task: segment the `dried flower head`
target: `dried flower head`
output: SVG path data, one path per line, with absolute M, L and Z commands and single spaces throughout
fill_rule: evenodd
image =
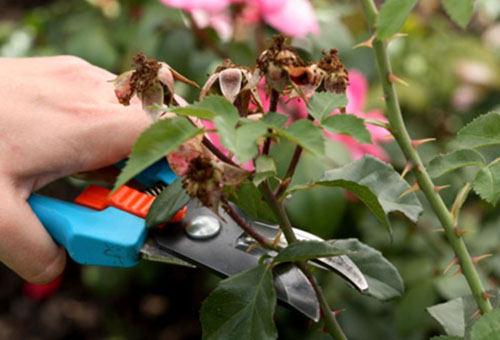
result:
M 338 56 L 337 57 L 338 51 L 335 49 L 330 49 L 328 54 L 324 49 L 322 52 L 324 56 L 317 64 L 319 68 L 325 72 L 323 86 L 326 91 L 341 94 L 345 94 L 348 84 L 349 86 L 348 78 L 348 74 L 342 62 Z
M 248 114 L 248 106 L 251 100 L 262 112 L 262 102 L 259 94 L 257 90 L 257 84 L 252 79 L 252 74 L 249 68 L 242 66 L 238 66 L 234 64 L 228 59 L 226 59 L 209 78 L 201 90 L 200 99 L 201 100 L 206 97 L 209 93 L 214 92 L 222 94 L 226 99 L 232 103 L 238 102 L 236 103 L 238 107 L 242 109 L 245 116 Z
M 266 82 L 275 90 L 279 92 L 283 91 L 286 85 L 290 84 L 289 70 L 306 66 L 303 60 L 298 55 L 294 49 L 285 43 L 286 39 L 283 35 L 278 35 L 273 37 L 273 42 L 271 46 L 261 54 L 257 60 L 257 73 L 259 77 L 266 76 Z
M 239 184 L 245 180 L 251 173 L 238 167 L 233 166 L 226 163 L 218 162 L 215 160 L 201 155 L 190 160 L 183 184 L 186 190 L 190 196 L 198 198 L 203 205 L 211 209 L 217 214 L 219 206 L 223 193 L 223 189 L 224 185 L 230 185 L 234 186 Z
M 171 104 L 178 105 L 174 96 L 174 78 L 197 88 L 197 84 L 179 74 L 167 64 L 156 60 L 152 58 L 148 58 L 142 53 L 139 54 L 133 58 L 133 66 L 135 70 L 128 71 L 120 75 L 113 81 L 115 88 L 115 93 L 120 103 L 124 105 L 129 105 L 134 93 L 142 100 L 143 108 L 153 121 L 158 118 L 162 110 L 153 106 L 157 105 L 160 106 L 164 104 L 171 105 Z

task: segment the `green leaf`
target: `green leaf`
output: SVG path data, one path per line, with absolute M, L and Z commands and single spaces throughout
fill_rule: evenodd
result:
M 202 119 L 209 120 L 213 120 L 216 116 L 221 115 L 225 116 L 230 115 L 234 115 L 234 112 L 238 116 L 236 108 L 228 101 L 224 97 L 217 95 L 213 95 L 205 98 L 203 101 L 184 107 L 169 108 L 168 111 L 176 113 L 180 115 L 193 116 Z
M 408 15 L 413 8 L 416 4 L 418 0 L 386 0 L 382 6 L 382 7 L 377 18 L 376 26 L 377 30 L 377 38 L 381 40 L 387 39 L 398 32 L 404 24 Z
M 321 122 L 322 127 L 328 131 L 334 133 L 346 135 L 350 136 L 354 138 L 361 143 L 372 143 L 371 136 L 364 123 L 364 120 L 359 118 L 354 115 L 350 114 L 339 114 L 337 115 L 329 116 Z
M 390 224 L 387 215 L 391 212 L 399 211 L 409 218 L 411 221 L 416 222 L 419 216 L 422 211 L 422 207 L 415 194 L 411 193 L 399 198 L 401 194 L 410 188 L 410 187 L 390 165 L 370 155 L 367 155 L 362 158 L 336 169 L 326 171 L 323 177 L 311 186 L 300 186 L 289 188 L 288 193 L 313 187 L 322 186 L 327 186 L 340 187 L 348 190 L 355 194 L 375 215 L 382 223 L 387 230 L 390 231 Z
M 148 127 L 138 138 L 133 148 L 126 165 L 118 177 L 113 189 L 113 191 L 127 182 L 139 173 L 170 152 L 174 150 L 183 143 L 204 131 L 195 127 L 184 117 L 175 117 L 160 120 Z
M 218 111 L 219 115 L 216 116 L 213 121 L 218 131 L 219 136 L 221 144 L 226 148 L 233 152 L 235 151 L 236 147 L 236 125 L 239 120 L 239 116 L 236 108 L 232 107 L 232 110 Z M 227 100 L 225 101 L 232 106 Z
M 404 291 L 404 287 L 402 279 L 396 267 L 383 257 L 381 252 L 362 243 L 356 239 L 352 238 L 350 239 L 342 239 L 331 241 L 332 245 L 339 249 L 347 252 L 349 257 L 358 267 L 365 277 L 368 283 L 368 294 L 378 299 L 385 300 L 391 299 L 402 295 Z
M 171 220 L 174 215 L 188 203 L 190 197 L 182 185 L 183 177 L 178 177 L 175 181 L 162 191 L 154 201 L 146 217 L 146 227 L 150 228 Z
M 307 107 L 309 114 L 319 121 L 322 122 L 324 118 L 328 117 L 334 110 L 339 108 L 346 107 L 348 103 L 346 95 L 327 92 L 317 92 L 308 100 Z
M 471 330 L 477 319 L 476 313 L 478 308 L 474 298 L 472 295 L 467 295 L 427 308 L 427 310 L 432 317 L 442 326 L 447 334 L 451 336 L 457 336 L 469 339 L 470 337 Z M 489 300 L 494 308 L 498 308 L 500 305 L 500 293 L 497 289 L 493 291 L 487 291 L 494 296 Z
M 484 200 L 490 203 L 495 206 L 497 201 L 500 197 L 500 163 L 497 162 L 479 170 L 472 184 L 474 191 Z
M 232 151 L 236 157 L 239 162 L 244 163 L 256 156 L 258 153 L 258 146 L 257 142 L 258 138 L 267 133 L 267 125 L 259 121 L 249 121 L 236 129 L 236 144 Z
M 218 286 L 203 303 L 200 317 L 203 330 L 203 339 L 208 340 L 225 339 L 258 340 L 276 339 L 278 335 L 274 324 L 273 317 L 276 301 L 276 295 L 270 265 L 265 263 L 221 281 Z
M 347 252 L 337 248 L 334 244 L 324 241 L 301 241 L 289 245 L 278 253 L 278 255 L 274 257 L 273 261 L 274 263 L 287 262 L 292 262 L 301 261 L 324 257 L 330 257 L 343 255 Z
M 302 120 L 298 120 L 288 126 L 283 130 L 278 131 L 278 134 L 299 145 L 306 150 L 310 151 L 317 156 L 320 156 L 324 154 L 325 146 L 325 138 L 323 133 L 319 127 L 315 125 L 312 121 L 303 119 Z
M 462 149 L 447 154 L 435 156 L 429 163 L 427 167 L 428 174 L 433 178 L 441 176 L 445 174 L 456 170 L 463 167 L 472 166 L 484 166 L 485 161 L 483 156 L 475 150 L 471 149 Z
M 278 113 L 274 112 L 268 112 L 263 116 L 262 121 L 267 124 L 271 127 L 281 129 L 284 125 L 289 119 L 289 117 L 283 114 Z
M 427 310 L 432 317 L 440 324 L 441 324 L 445 331 L 448 335 L 457 336 L 464 336 L 465 329 L 465 325 L 463 311 L 464 310 L 462 298 L 458 298 L 450 301 L 427 308 Z
M 466 27 L 473 13 L 474 7 L 474 0 L 442 0 L 442 4 L 444 8 L 448 14 L 457 24 L 463 28 Z
M 261 155 L 256 159 L 255 170 L 255 174 L 253 179 L 253 183 L 258 187 L 260 183 L 262 183 L 266 178 L 272 177 L 276 175 L 276 165 L 274 161 L 270 156 L 266 155 Z
M 276 218 L 274 214 L 269 207 L 267 203 L 263 200 L 262 195 L 258 188 L 250 181 L 246 180 L 238 186 L 236 193 L 232 193 L 232 195 L 228 198 L 240 208 L 245 211 L 245 213 L 252 217 L 262 219 L 273 223 L 277 222 Z
M 486 114 L 485 114 L 478 117 L 457 132 L 458 139 L 461 144 L 462 145 L 467 148 L 477 148 L 492 145 L 500 144 L 500 112 L 491 112 Z
M 471 332 L 471 340 L 500 340 L 500 309 L 494 309 L 481 317 L 473 326 Z

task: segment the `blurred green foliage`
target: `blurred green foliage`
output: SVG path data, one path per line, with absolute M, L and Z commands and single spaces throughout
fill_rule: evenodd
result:
M 204 31 L 216 49 L 212 48 L 189 28 L 187 17 L 180 11 L 166 8 L 157 1 L 121 0 L 113 11 L 95 5 L 100 1 L 56 1 L 9 16 L 7 11 L 0 16 L 0 56 L 14 57 L 74 54 L 115 73 L 130 69 L 131 57 L 140 52 L 163 61 L 187 77 L 202 85 L 223 58 L 222 51 L 236 63 L 252 66 L 258 52 L 253 33 L 228 42 L 221 41 L 211 28 Z M 362 206 L 351 200 L 339 189 L 320 188 L 295 195 L 288 203 L 288 209 L 295 225 L 327 238 L 357 237 L 365 243 L 378 249 L 397 266 L 406 283 L 406 292 L 400 300 L 381 302 L 360 295 L 333 274 L 317 273 L 334 309 L 347 309 L 338 318 L 348 336 L 353 339 L 389 340 L 394 339 L 419 340 L 443 332 L 426 312 L 425 308 L 448 299 L 467 294 L 468 290 L 461 276 L 442 275 L 443 270 L 454 256 L 440 233 L 435 231 L 437 222 L 431 213 L 424 213 L 417 226 L 398 216 L 393 217 L 394 238 L 392 243 L 380 223 Z M 408 87 L 398 85 L 400 100 L 410 134 L 415 138 L 436 137 L 438 142 L 424 145 L 419 150 L 426 161 L 438 153 L 454 150 L 456 132 L 474 117 L 500 106 L 500 7 L 493 1 L 482 0 L 477 2 L 477 12 L 466 32 L 453 24 L 434 0 L 420 1 L 402 30 L 409 36 L 390 42 L 390 50 L 394 73 L 409 83 Z M 337 48 L 346 66 L 362 71 L 371 83 L 367 108 L 383 108 L 372 51 L 368 48 L 352 49 L 354 45 L 369 38 L 362 15 L 354 1 L 313 1 L 321 29 L 321 35 L 293 40 L 293 44 L 306 59 L 318 59 L 322 49 Z M 498 258 L 500 231 L 500 215 L 496 209 L 471 195 L 461 214 L 464 229 L 474 230 L 465 236 L 473 255 L 492 253 L 493 257 L 477 264 L 489 288 L 497 285 L 500 277 L 500 262 Z M 142 265 L 132 270 L 87 267 L 81 269 L 83 283 L 92 294 L 105 298 L 111 304 L 119 298 L 125 299 L 132 286 L 149 287 L 166 267 Z M 347 163 L 351 159 L 348 152 L 338 141 L 328 144 L 326 159 L 318 160 L 307 154 L 301 160 L 294 182 L 299 183 L 319 178 L 324 170 Z M 294 312 L 279 307 L 276 314 L 281 339 L 328 339 L 316 324 L 309 327 L 306 320 Z M 449 205 L 469 174 L 465 169 L 456 173 L 442 176 L 436 184 L 452 184 L 442 194 Z M 126 335 L 126 320 L 116 319 L 109 306 L 106 335 Z M 271 151 L 276 157 L 279 173 L 285 170 L 293 147 L 285 143 Z M 396 168 L 402 170 L 404 163 L 401 154 L 392 141 L 383 145 Z M 189 100 L 197 100 L 198 93 L 180 83 L 177 92 Z M 218 281 L 207 273 L 204 277 L 207 292 Z M 490 158 L 498 157 L 498 149 L 485 150 Z M 265 36 L 270 37 L 274 31 L 266 27 Z

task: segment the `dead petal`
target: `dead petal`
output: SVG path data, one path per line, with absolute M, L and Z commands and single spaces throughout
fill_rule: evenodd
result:
M 195 137 L 190 139 L 181 145 L 174 151 L 167 154 L 167 159 L 170 166 L 173 172 L 179 176 L 182 176 L 186 174 L 191 160 L 197 157 L 200 157 L 204 152 L 202 144 L 203 135 L 198 135 Z
M 221 91 L 224 97 L 229 101 L 233 103 L 240 91 L 241 90 L 242 76 L 240 69 L 234 68 L 230 68 L 225 70 L 224 70 L 219 73 L 219 82 Z
M 250 72 L 246 71 L 244 73 L 245 76 L 247 81 L 246 85 L 243 88 L 243 90 L 253 89 L 256 88 L 262 79 L 264 75 L 261 71 L 261 70 L 257 68 L 252 75 Z
M 160 68 L 158 72 L 158 77 L 159 81 L 165 85 L 167 87 L 171 94 L 173 94 L 175 90 L 174 79 L 171 69 L 167 64 L 162 62 Z
M 118 77 L 111 81 L 113 83 L 115 90 L 115 94 L 119 102 L 124 105 L 129 105 L 130 100 L 134 93 L 134 91 L 130 85 L 132 74 L 136 71 L 130 70 L 119 75 Z
M 243 182 L 243 181 L 252 173 L 239 167 L 234 166 L 227 163 L 221 163 L 223 162 L 215 164 L 221 171 L 222 175 L 221 182 L 225 185 L 237 185 Z
M 140 95 L 142 103 L 143 110 L 147 113 L 151 120 L 154 122 L 158 119 L 162 110 L 159 108 L 155 108 L 151 106 L 155 105 L 162 106 L 164 97 L 163 88 L 159 82 L 155 82 L 153 85 L 144 91 Z
M 215 73 L 211 75 L 205 83 L 200 93 L 200 101 L 204 99 L 208 94 L 213 85 L 218 78 L 218 73 Z
M 250 89 L 252 96 L 259 112 L 264 112 L 263 103 L 262 104 L 262 99 L 258 90 L 256 90 L 258 89 L 254 87 Z

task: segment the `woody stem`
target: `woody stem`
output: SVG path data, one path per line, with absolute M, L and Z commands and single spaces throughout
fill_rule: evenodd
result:
M 224 196 L 221 200 L 223 208 L 228 214 L 245 232 L 247 234 L 260 244 L 265 247 L 269 249 L 277 251 L 277 247 L 265 237 L 259 233 L 254 229 L 250 226 L 247 223 L 234 209 Z

